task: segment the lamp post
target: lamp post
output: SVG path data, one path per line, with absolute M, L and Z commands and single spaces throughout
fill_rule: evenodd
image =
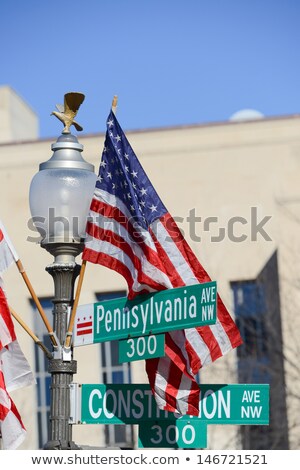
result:
M 81 155 L 83 147 L 69 130 L 71 123 L 63 129 L 62 134 L 52 146 L 53 154 L 49 160 L 40 164 L 39 171 L 33 178 L 30 188 L 30 207 L 33 220 L 41 236 L 41 246 L 54 256 L 54 262 L 45 268 L 53 278 L 54 282 L 53 315 L 53 329 L 59 345 L 53 349 L 53 357 L 49 361 L 49 371 L 51 375 L 51 390 L 50 417 L 48 441 L 43 448 L 47 449 L 73 449 L 78 447 L 72 440 L 72 426 L 69 422 L 70 414 L 70 385 L 77 370 L 77 364 L 73 357 L 72 348 L 67 349 L 63 348 L 68 325 L 68 315 L 73 302 L 74 283 L 81 267 L 75 263 L 75 258 L 82 252 L 87 217 L 96 181 L 94 166 L 85 161 Z M 69 95 L 79 95 L 74 93 L 65 94 L 65 109 L 73 97 Z M 70 98 L 68 104 L 66 98 Z

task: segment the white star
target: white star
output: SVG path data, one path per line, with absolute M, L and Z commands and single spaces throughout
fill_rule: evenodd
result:
M 146 203 L 145 202 L 145 201 L 141 201 L 140 203 L 144 208 Z
M 97 179 L 97 181 L 101 183 L 103 180 L 103 178 L 99 175 Z
M 130 193 L 127 193 L 127 198 L 130 199 L 131 199 L 131 197 Z
M 121 151 L 121 149 L 117 149 L 118 154 L 121 154 L 122 149 Z
M 113 179 L 112 178 L 112 176 L 111 172 L 107 172 L 107 178 Z
M 147 189 L 143 188 L 140 190 L 142 196 L 147 194 Z
M 117 142 L 121 141 L 121 137 L 118 135 L 114 138 L 118 141 Z
M 135 178 L 137 178 L 138 173 L 137 172 L 133 170 L 131 173 L 131 175 Z
M 104 146 L 103 150 L 104 154 L 107 150 L 107 147 Z
M 135 189 L 137 189 L 137 185 L 134 183 L 132 183 L 132 187 Z
M 107 164 L 106 162 L 102 160 L 100 163 L 100 167 L 104 167 L 105 168 Z
M 125 165 L 125 171 L 128 172 L 129 172 L 129 167 Z
M 109 131 L 109 136 L 112 137 L 114 137 L 113 134 L 112 130 L 110 133 Z
M 124 158 L 128 160 L 129 160 L 129 155 L 126 153 L 124 153 Z
M 107 125 L 110 127 L 114 126 L 113 125 L 113 120 L 112 119 L 108 121 L 107 120 Z
M 152 212 L 153 212 L 157 211 L 157 206 L 154 206 L 154 204 L 151 204 L 153 205 L 149 207 L 151 211 Z
M 131 211 L 133 211 L 133 213 L 135 209 L 133 205 L 130 206 Z
M 127 187 L 128 185 L 127 181 L 125 179 L 123 185 L 124 183 L 124 187 Z

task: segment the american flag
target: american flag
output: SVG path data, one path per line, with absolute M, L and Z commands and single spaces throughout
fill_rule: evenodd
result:
M 90 215 L 87 227 L 87 236 L 83 256 L 85 260 L 103 265 L 123 275 L 128 285 L 128 298 L 131 299 L 140 294 L 211 281 L 210 278 L 183 237 L 175 222 L 160 199 L 132 149 L 113 112 L 108 116 L 106 137 L 97 181 L 90 209 Z M 217 323 L 214 325 L 177 331 L 166 334 L 165 357 L 146 360 L 146 368 L 151 388 L 159 408 L 181 414 L 199 415 L 199 387 L 194 377 L 201 367 L 210 363 L 241 344 L 241 338 L 238 330 L 230 315 L 218 296 Z

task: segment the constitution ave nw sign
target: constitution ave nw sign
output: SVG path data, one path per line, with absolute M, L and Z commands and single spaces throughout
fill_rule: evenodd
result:
M 157 406 L 149 385 L 145 384 L 118 384 L 113 385 L 97 384 L 71 384 L 71 410 L 72 422 L 76 424 L 137 424 L 142 421 L 170 421 L 179 418 L 175 414 L 160 410 Z M 199 420 L 207 424 L 254 424 L 265 425 L 269 424 L 269 384 L 233 384 L 227 385 L 217 384 L 200 384 L 199 417 L 193 417 L 185 416 L 180 419 Z
M 147 335 L 155 333 L 161 333 L 184 328 L 216 324 L 216 311 L 217 289 L 216 282 L 210 282 L 166 290 L 150 294 L 138 296 L 133 300 L 122 298 L 85 305 L 78 307 L 74 330 L 74 346 L 77 346 L 107 341 Z

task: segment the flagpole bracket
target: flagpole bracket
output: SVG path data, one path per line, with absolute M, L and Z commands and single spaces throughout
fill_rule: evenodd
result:
M 82 423 L 81 414 L 81 384 L 76 383 L 72 382 L 69 387 L 70 387 L 70 414 L 69 423 L 72 424 L 80 424 Z
M 64 361 L 72 361 L 72 351 L 70 347 L 66 348 L 67 347 L 62 347 L 62 357 Z
M 60 354 L 59 352 L 61 349 L 61 344 L 55 331 L 53 331 L 48 335 L 54 339 L 56 343 L 56 345 L 57 346 L 53 345 L 53 357 L 57 358 L 56 356 Z
M 56 346 L 53 352 L 53 359 L 62 359 L 63 357 L 62 348 L 60 344 L 57 348 Z

